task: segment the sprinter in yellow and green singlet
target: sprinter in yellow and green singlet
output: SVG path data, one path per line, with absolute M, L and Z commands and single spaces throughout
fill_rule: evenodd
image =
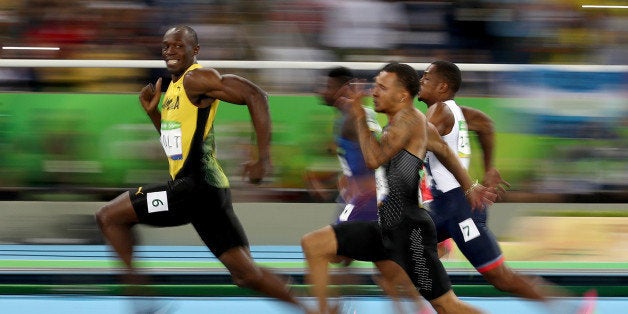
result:
M 162 55 L 172 79 L 167 89 L 160 109 L 162 79 L 146 86 L 140 92 L 140 102 L 160 135 L 160 139 L 168 160 L 171 180 L 164 183 L 141 187 L 122 194 L 99 209 L 95 216 L 103 234 L 125 265 L 130 283 L 137 283 L 143 278 L 137 274 L 132 262 L 134 242 L 132 227 L 138 224 L 162 227 L 175 226 L 191 223 L 204 243 L 229 271 L 236 284 L 289 303 L 306 312 L 306 307 L 290 294 L 285 282 L 269 271 L 256 265 L 251 256 L 248 240 L 240 222 L 233 211 L 229 182 L 215 155 L 215 145 L 213 124 L 220 101 L 238 105 L 246 105 L 250 114 L 257 141 L 257 159 L 246 163 L 244 171 L 252 183 L 261 182 L 270 163 L 270 143 L 271 125 L 267 94 L 253 83 L 237 75 L 221 74 L 214 69 L 201 67 L 196 59 L 200 48 L 195 30 L 187 26 L 176 26 L 167 30 L 162 40 Z

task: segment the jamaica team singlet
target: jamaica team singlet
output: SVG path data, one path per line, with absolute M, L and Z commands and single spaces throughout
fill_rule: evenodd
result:
M 219 188 L 229 188 L 229 182 L 215 155 L 215 142 L 213 125 L 219 101 L 215 100 L 208 108 L 198 108 L 187 97 L 183 84 L 184 78 L 187 72 L 202 67 L 198 64 L 192 64 L 177 82 L 171 82 L 165 94 L 161 109 L 161 142 L 168 159 L 170 176 L 174 179 L 186 176 L 199 176 L 209 184 Z

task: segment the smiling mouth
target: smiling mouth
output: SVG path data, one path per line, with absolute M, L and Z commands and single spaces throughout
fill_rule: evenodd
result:
M 166 64 L 169 66 L 175 65 L 179 63 L 179 60 L 171 59 L 170 60 L 166 60 Z

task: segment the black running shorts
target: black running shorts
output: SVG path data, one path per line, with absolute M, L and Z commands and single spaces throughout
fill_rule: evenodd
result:
M 242 226 L 233 209 L 231 199 L 230 188 L 217 188 L 187 177 L 170 181 L 163 185 L 155 185 L 143 187 L 129 191 L 132 203 L 140 223 L 160 227 L 176 226 L 191 223 L 203 241 L 216 257 L 220 257 L 224 252 L 232 248 L 241 246 L 248 247 L 249 243 Z

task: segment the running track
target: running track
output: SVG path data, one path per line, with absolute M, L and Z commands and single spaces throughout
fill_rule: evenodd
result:
M 145 313 L 147 309 L 156 308 L 166 313 L 299 313 L 288 306 L 231 285 L 228 274 L 215 258 L 203 246 L 140 246 L 137 251 L 138 265 L 155 280 L 153 297 L 133 298 L 120 296 L 121 286 L 117 281 L 120 266 L 108 247 L 99 245 L 10 245 L 0 245 L 0 313 L 87 313 L 92 314 Z M 512 262 L 511 266 L 522 272 L 538 274 L 579 294 L 592 288 L 598 290 L 595 313 L 628 313 L 628 263 L 586 263 Z M 464 300 L 490 313 L 568 313 L 567 309 L 576 307 L 582 300 L 578 298 L 562 298 L 553 309 L 549 309 L 537 303 L 503 295 L 487 285 L 465 262 L 453 262 L 446 261 L 445 265 L 452 277 L 455 292 Z M 370 263 L 357 263 L 350 269 L 364 280 L 355 290 L 342 298 L 344 313 L 392 313 L 392 305 L 369 280 L 372 269 Z M 298 246 L 256 246 L 251 248 L 254 258 L 260 263 L 293 278 L 295 288 L 303 289 L 303 256 Z M 305 297 L 306 302 L 312 302 L 311 298 Z

